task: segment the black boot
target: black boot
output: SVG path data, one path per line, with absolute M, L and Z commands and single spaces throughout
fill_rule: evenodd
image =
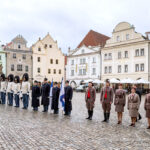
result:
M 89 120 L 92 120 L 93 112 L 94 111 L 90 111 L 90 116 Z
M 141 120 L 142 118 L 140 114 L 139 115 L 139 119 L 137 120 Z
M 110 113 L 106 113 L 106 121 L 108 124 L 108 121 L 109 123 Z
M 88 117 L 85 119 L 90 119 L 90 111 L 88 109 Z
M 104 120 L 101 122 L 106 122 L 107 121 L 107 117 L 105 111 L 104 114 Z

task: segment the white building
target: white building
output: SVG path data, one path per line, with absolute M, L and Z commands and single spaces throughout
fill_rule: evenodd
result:
M 150 41 L 146 35 L 146 37 L 141 34 L 136 32 L 134 26 L 126 22 L 122 22 L 117 25 L 113 31 L 112 36 L 108 41 L 107 39 L 106 45 L 102 48 L 101 52 L 102 56 L 102 80 L 104 80 L 114 78 L 120 79 L 129 78 L 136 80 L 140 78 L 142 78 L 150 81 L 150 53 L 149 49 L 150 45 Z
M 72 51 L 69 50 L 69 54 L 67 58 L 66 75 L 66 79 L 70 81 L 70 84 L 74 87 L 78 85 L 83 81 L 89 80 L 90 79 L 94 80 L 95 79 L 100 79 L 101 69 L 101 65 L 100 50 L 100 46 L 94 47 L 82 45 L 81 47 L 76 49 Z

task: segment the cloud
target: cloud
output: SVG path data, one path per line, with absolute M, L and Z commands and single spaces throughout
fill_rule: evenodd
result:
M 21 34 L 25 37 L 28 42 L 28 45 L 31 46 L 39 37 L 43 37 L 49 32 L 54 39 L 58 41 L 58 45 L 62 48 L 63 52 L 67 52 L 67 47 L 75 48 L 80 42 L 90 29 L 92 29 L 104 34 L 111 36 L 111 33 L 117 24 L 122 21 L 127 21 L 135 25 L 137 31 L 143 33 L 150 30 L 150 23 L 149 21 L 150 17 L 149 0 L 87 0 L 12 0 L 1 0 L 0 11 L 0 39 L 3 43 L 7 43 L 13 39 L 16 35 Z

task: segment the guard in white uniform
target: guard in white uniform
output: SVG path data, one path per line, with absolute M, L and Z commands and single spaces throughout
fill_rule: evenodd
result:
M 12 90 L 13 86 L 14 82 L 13 83 L 14 79 L 14 77 L 11 73 L 8 77 L 8 81 L 7 90 L 8 98 L 9 106 L 13 106 L 13 88 Z
M 14 80 L 13 89 L 14 94 L 15 104 L 16 104 L 15 107 L 19 107 L 20 105 L 19 97 L 20 93 L 20 88 L 21 84 L 20 86 L 20 80 L 19 76 L 15 76 Z
M 23 80 L 21 88 L 21 90 L 23 97 L 23 109 L 27 109 L 28 108 L 29 100 L 30 85 L 30 84 L 28 80 L 29 80 L 29 77 L 27 73 L 26 72 L 23 76 Z
M 5 75 L 3 74 L 1 74 L 1 80 L 0 78 L 1 82 L 1 87 L 0 88 L 1 96 L 2 104 L 5 104 L 6 102 L 6 92 L 7 84 L 5 80 Z

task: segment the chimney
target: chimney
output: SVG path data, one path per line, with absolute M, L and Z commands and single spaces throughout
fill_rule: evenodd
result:
M 145 32 L 146 36 L 146 38 L 150 40 L 150 32 Z

